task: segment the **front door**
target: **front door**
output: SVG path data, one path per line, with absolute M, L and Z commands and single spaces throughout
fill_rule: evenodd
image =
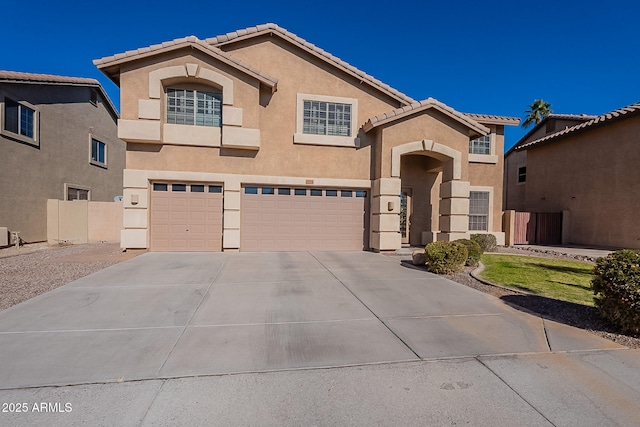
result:
M 402 188 L 400 196 L 400 221 L 401 243 L 409 245 L 409 236 L 412 212 L 412 205 L 411 201 L 412 197 L 412 188 Z

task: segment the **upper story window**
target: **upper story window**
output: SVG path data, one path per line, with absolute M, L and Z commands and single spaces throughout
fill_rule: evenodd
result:
M 358 99 L 332 96 L 297 93 L 296 126 L 293 142 L 297 144 L 304 144 L 358 148 L 361 140 L 357 137 L 358 131 Z
M 525 183 L 526 181 L 526 166 L 524 167 L 519 167 L 518 170 L 518 183 Z
M 474 154 L 491 155 L 491 133 L 469 141 L 469 154 Z
M 222 94 L 218 92 L 207 92 L 199 90 L 181 89 L 177 89 L 167 88 L 167 123 L 189 125 L 216 127 L 221 127 L 222 103 Z
M 13 133 L 17 135 L 21 135 L 27 138 L 35 140 L 35 134 L 36 114 L 35 110 L 25 105 L 12 100 L 8 98 L 5 98 L 4 113 L 4 130 Z
M 91 143 L 91 163 L 97 164 L 102 166 L 106 166 L 107 161 L 106 152 L 106 144 L 94 138 L 92 138 Z
M 304 100 L 303 113 L 303 134 L 341 136 L 351 136 L 351 105 L 349 104 L 327 102 L 308 100 Z

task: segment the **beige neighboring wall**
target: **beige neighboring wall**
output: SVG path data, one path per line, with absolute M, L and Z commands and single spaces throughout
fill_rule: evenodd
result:
M 123 202 L 88 202 L 88 242 L 99 242 L 116 243 L 120 242 L 120 233 L 123 226 Z
M 50 245 L 65 243 L 77 244 L 103 242 L 115 243 L 120 241 L 120 234 L 122 227 L 123 202 L 95 202 L 83 200 L 65 201 L 50 199 L 47 202 L 47 240 Z
M 570 229 L 568 237 L 570 243 L 614 247 L 640 248 L 640 223 L 638 219 L 638 208 L 640 204 L 640 194 L 637 190 L 640 179 L 640 151 L 638 147 L 638 136 L 640 132 L 640 115 L 632 117 L 575 135 L 565 137 L 553 142 L 527 150 L 526 210 L 534 212 L 555 212 L 570 211 Z
M 513 151 L 505 158 L 504 177 L 504 199 L 505 209 L 520 211 L 526 211 L 526 193 L 527 187 L 526 183 L 518 183 L 518 168 L 527 166 L 527 150 Z

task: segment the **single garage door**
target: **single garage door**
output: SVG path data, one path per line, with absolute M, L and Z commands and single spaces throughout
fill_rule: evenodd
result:
M 365 238 L 365 211 L 367 192 L 363 190 L 246 186 L 242 190 L 241 209 L 241 251 L 293 251 L 316 250 L 363 250 Z
M 150 250 L 155 251 L 222 251 L 222 186 L 218 185 L 183 183 L 153 183 L 151 195 L 150 218 Z

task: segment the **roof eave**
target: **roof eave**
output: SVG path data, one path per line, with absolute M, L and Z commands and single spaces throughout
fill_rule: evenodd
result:
M 119 86 L 119 78 L 116 78 L 116 69 L 119 76 L 120 66 L 123 64 L 189 47 L 209 55 L 214 58 L 230 66 L 239 70 L 256 79 L 261 83 L 275 91 L 277 87 L 277 79 L 269 77 L 259 74 L 248 68 L 237 63 L 223 55 L 220 55 L 204 46 L 192 41 L 185 41 L 185 42 L 155 49 L 151 49 L 131 55 L 121 54 L 114 55 L 114 59 L 108 59 L 109 57 L 93 60 L 94 65 L 115 83 Z
M 366 133 L 377 127 L 382 126 L 407 117 L 418 114 L 423 113 L 432 108 L 450 117 L 470 129 L 475 131 L 481 135 L 486 135 L 490 133 L 490 129 L 474 120 L 470 118 L 463 119 L 436 104 L 429 104 L 417 109 L 409 110 L 403 112 L 399 114 L 396 114 L 374 122 L 370 118 L 363 127 L 363 131 Z

